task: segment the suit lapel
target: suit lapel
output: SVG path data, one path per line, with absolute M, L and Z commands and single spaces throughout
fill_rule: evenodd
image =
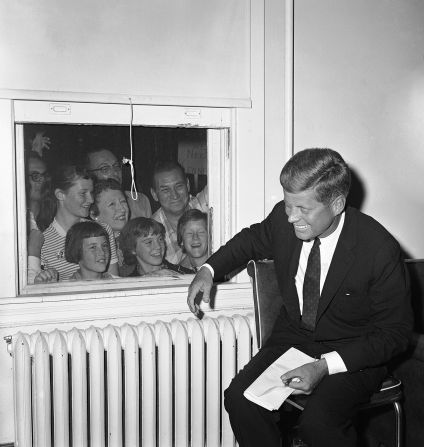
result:
M 357 236 L 356 231 L 355 218 L 348 209 L 346 213 L 344 226 L 339 238 L 330 266 L 322 291 L 317 313 L 317 322 L 325 311 L 329 305 L 343 282 L 351 267 L 355 258 L 352 248 L 356 245 Z

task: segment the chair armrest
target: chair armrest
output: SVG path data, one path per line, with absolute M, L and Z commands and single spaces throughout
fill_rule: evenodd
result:
M 413 332 L 412 337 L 411 344 L 413 348 L 412 357 L 416 359 L 420 360 L 424 362 L 424 334 Z

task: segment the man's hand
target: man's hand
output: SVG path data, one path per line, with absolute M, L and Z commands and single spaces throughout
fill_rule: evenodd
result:
M 320 359 L 320 360 L 303 365 L 288 372 L 281 376 L 281 379 L 285 385 L 294 389 L 293 394 L 311 394 L 315 388 L 323 378 L 324 376 L 328 375 L 328 367 L 325 359 Z
M 201 292 L 203 292 L 202 301 L 209 304 L 210 293 L 213 283 L 213 278 L 211 273 L 209 269 L 203 266 L 197 273 L 194 278 L 188 289 L 188 294 L 187 303 L 189 307 L 191 312 L 199 318 L 200 312 L 200 308 L 198 303 L 195 303 L 196 296 Z

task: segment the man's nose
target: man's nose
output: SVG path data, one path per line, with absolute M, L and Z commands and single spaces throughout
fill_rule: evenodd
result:
M 299 219 L 299 213 L 295 210 L 291 210 L 288 214 L 287 212 L 288 218 L 288 222 L 291 223 L 297 222 Z
M 178 198 L 179 196 L 179 195 L 178 191 L 174 188 L 172 188 L 171 191 L 171 198 L 174 199 Z

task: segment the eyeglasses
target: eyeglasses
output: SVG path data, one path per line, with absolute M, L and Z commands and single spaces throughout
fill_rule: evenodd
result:
M 40 183 L 49 179 L 50 178 L 47 172 L 42 173 L 35 171 L 34 172 L 30 172 L 28 175 L 31 179 L 33 181 L 37 183 Z
M 120 171 L 122 167 L 123 166 L 119 163 L 115 163 L 111 165 L 105 165 L 99 168 L 89 170 L 89 172 L 100 172 L 102 175 L 107 176 L 113 173 L 113 172 Z

